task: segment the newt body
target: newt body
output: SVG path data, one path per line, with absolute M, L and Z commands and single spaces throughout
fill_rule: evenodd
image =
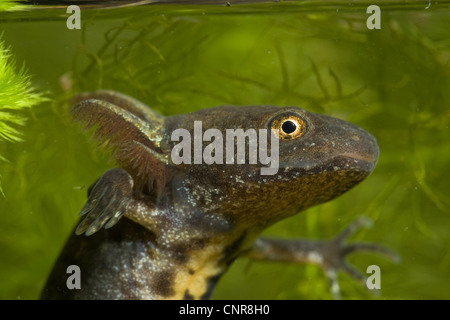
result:
M 108 170 L 88 189 L 88 200 L 80 213 L 84 218 L 66 244 L 52 271 L 42 295 L 43 299 L 204 299 L 209 297 L 218 280 L 238 256 L 246 256 L 260 260 L 290 261 L 295 263 L 314 262 L 325 268 L 332 282 L 334 272 L 340 269 L 352 273 L 343 261 L 347 253 L 361 249 L 384 251 L 374 245 L 345 251 L 342 243 L 330 241 L 328 245 L 299 240 L 285 242 L 274 239 L 258 238 L 261 232 L 271 225 L 309 207 L 328 201 L 347 191 L 367 177 L 376 165 L 379 151 L 375 138 L 365 131 L 347 122 L 294 107 L 281 108 L 270 106 L 231 107 L 225 106 L 201 110 L 187 114 L 163 117 L 141 103 L 127 96 L 110 91 L 79 94 L 72 112 L 74 118 L 95 129 L 96 136 L 113 149 L 119 168 Z M 173 165 L 169 154 L 177 142 L 171 140 L 172 131 L 182 127 L 193 134 L 195 121 L 201 121 L 204 129 L 215 128 L 224 133 L 226 129 L 268 129 L 269 135 L 277 129 L 279 133 L 279 168 L 275 175 L 261 175 L 260 170 L 265 164 L 187 164 Z M 66 286 L 67 275 L 66 270 L 69 265 L 78 265 L 81 270 L 81 290 L 69 290 Z

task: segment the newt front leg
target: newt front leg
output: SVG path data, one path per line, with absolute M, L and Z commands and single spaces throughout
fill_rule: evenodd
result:
M 116 224 L 126 211 L 132 199 L 134 180 L 125 170 L 116 168 L 107 171 L 95 182 L 88 188 L 88 200 L 81 210 L 78 216 L 85 216 L 76 229 L 75 233 L 79 235 L 84 233 L 88 236 L 93 234 L 98 231 L 101 227 L 110 228 Z

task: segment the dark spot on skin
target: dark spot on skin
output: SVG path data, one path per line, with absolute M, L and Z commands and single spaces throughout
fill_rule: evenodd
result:
M 194 296 L 189 293 L 189 290 L 186 290 L 184 294 L 184 295 L 183 299 L 186 300 L 194 300 Z
M 188 249 L 186 245 L 180 244 L 179 245 L 175 245 L 173 248 L 173 255 L 174 261 L 178 264 L 184 264 L 189 260 Z
M 197 239 L 190 242 L 192 243 L 186 244 L 177 244 L 173 246 L 172 251 L 173 256 L 174 260 L 177 264 L 185 264 L 189 261 L 191 257 L 192 251 L 196 250 L 200 250 L 204 248 L 206 244 L 205 240 L 201 239 Z
M 191 247 L 194 249 L 199 250 L 204 248 L 206 244 L 205 241 L 206 240 L 201 239 L 197 239 L 193 241 L 192 240 Z
M 207 284 L 207 288 L 205 292 L 201 297 L 200 299 L 202 300 L 209 299 L 216 284 L 218 280 L 219 280 L 223 273 L 220 273 L 220 274 L 213 276 L 210 277 L 206 280 Z
M 194 270 L 190 269 L 189 268 L 188 272 L 191 276 L 192 275 L 196 272 Z
M 162 272 L 155 273 L 153 277 L 153 281 L 151 284 L 151 288 L 154 293 L 163 297 L 167 297 L 171 296 L 175 294 L 175 292 L 173 288 L 174 274 L 172 271 L 160 271 Z

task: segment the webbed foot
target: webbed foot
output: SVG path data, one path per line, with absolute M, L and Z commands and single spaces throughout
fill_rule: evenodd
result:
M 367 276 L 362 273 L 346 262 L 346 257 L 351 253 L 364 251 L 369 252 L 378 253 L 386 257 L 395 262 L 399 262 L 400 258 L 396 253 L 380 245 L 372 243 L 346 243 L 346 240 L 361 227 L 372 227 L 372 222 L 369 218 L 361 217 L 350 224 L 335 237 L 328 241 L 323 241 L 319 247 L 323 253 L 326 255 L 320 264 L 326 275 L 330 284 L 330 289 L 334 299 L 340 299 L 340 289 L 337 276 L 339 271 L 341 271 L 347 274 L 354 279 L 361 283 L 362 286 L 366 287 Z
M 91 185 L 88 191 L 88 200 L 81 210 L 78 216 L 85 216 L 74 232 L 78 235 L 85 233 L 88 237 L 102 228 L 102 227 L 109 228 L 116 224 L 126 211 L 129 204 L 132 199 L 132 192 L 134 183 L 132 177 L 123 169 L 116 168 L 106 171 L 95 183 Z
M 370 227 L 372 223 L 369 219 L 363 217 L 356 220 L 344 229 L 335 237 L 329 240 L 278 239 L 258 238 L 247 255 L 250 259 L 290 262 L 301 264 L 309 263 L 319 265 L 324 271 L 330 283 L 330 289 L 334 299 L 340 299 L 340 290 L 337 276 L 339 271 L 346 273 L 358 281 L 364 286 L 366 286 L 366 276 L 346 262 L 346 257 L 353 252 L 367 251 L 381 254 L 397 263 L 400 259 L 396 253 L 380 245 L 371 243 L 345 243 L 349 236 L 362 227 Z

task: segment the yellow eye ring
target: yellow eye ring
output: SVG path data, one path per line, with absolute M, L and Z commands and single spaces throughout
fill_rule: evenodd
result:
M 270 121 L 269 127 L 272 132 L 278 139 L 283 140 L 291 140 L 296 139 L 302 136 L 306 132 L 307 128 L 306 122 L 299 116 L 297 114 L 289 112 L 278 115 Z

